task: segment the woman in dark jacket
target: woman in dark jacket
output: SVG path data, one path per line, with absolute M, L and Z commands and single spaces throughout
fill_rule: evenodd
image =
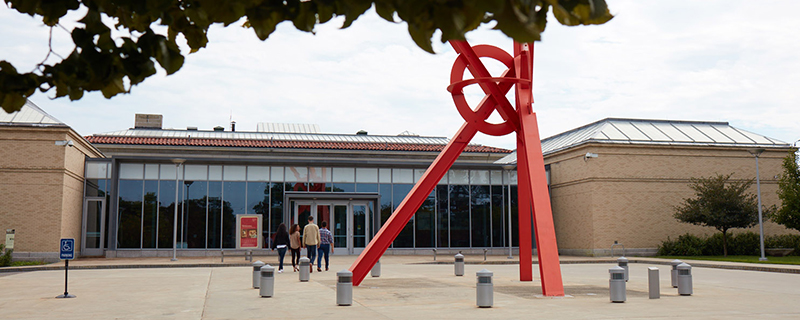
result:
M 278 249 L 279 259 L 279 268 L 278 273 L 283 273 L 283 262 L 288 246 L 290 242 L 288 233 L 285 224 L 281 223 L 278 227 L 277 231 L 275 235 L 275 240 L 273 241 L 272 250 Z

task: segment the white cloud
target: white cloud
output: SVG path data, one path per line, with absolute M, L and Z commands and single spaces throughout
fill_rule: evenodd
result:
M 187 57 L 183 70 L 167 78 L 162 73 L 133 88 L 132 94 L 106 100 L 99 94 L 90 94 L 80 101 L 50 100 L 38 92 L 31 100 L 84 135 L 132 127 L 134 113 L 162 113 L 166 127 L 197 126 L 206 130 L 218 125 L 228 126 L 229 116 L 237 122 L 237 130 L 255 130 L 257 122 L 318 123 L 324 132 L 353 133 L 364 128 L 372 134 L 397 134 L 406 130 L 424 135 L 452 136 L 463 122 L 446 90 L 455 53 L 448 45 L 434 42 L 437 55 L 431 55 L 416 47 L 408 35 L 405 24 L 389 24 L 370 11 L 347 29 L 339 30 L 341 18 L 317 27 L 315 35 L 295 30 L 291 24 L 283 23 L 267 41 L 258 41 L 252 30 L 233 26 L 211 29 L 209 47 Z M 763 3 L 740 1 L 673 1 L 645 2 L 629 0 L 615 0 L 608 3 L 616 17 L 604 26 L 564 27 L 551 20 L 541 42 L 535 45 L 535 105 L 543 138 L 607 117 L 729 121 L 732 125 L 788 142 L 800 138 L 797 122 L 800 117 L 800 108 L 795 107 L 800 85 L 800 44 L 795 33 L 800 29 L 800 21 L 794 17 L 800 3 L 789 0 Z M 0 7 L 0 60 L 9 60 L 20 66 L 20 71 L 28 71 L 46 55 L 48 30 L 34 19 Z M 484 43 L 511 50 L 511 40 L 497 31 L 482 29 L 467 36 L 473 45 Z M 475 142 L 514 149 L 515 138 L 479 135 Z M 68 33 L 56 29 L 54 42 L 58 53 L 64 55 L 70 52 Z M 473 107 L 483 94 L 476 88 L 468 88 Z

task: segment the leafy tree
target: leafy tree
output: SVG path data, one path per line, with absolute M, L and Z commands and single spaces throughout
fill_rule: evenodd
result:
M 0 61 L 0 105 L 8 112 L 19 110 L 37 88 L 43 93 L 55 88 L 55 97 L 67 96 L 72 100 L 79 100 L 86 91 L 101 91 L 106 98 L 129 92 L 130 88 L 156 73 L 155 61 L 169 74 L 177 72 L 183 66 L 184 56 L 176 41 L 178 35 L 184 36 L 192 54 L 207 45 L 209 28 L 213 23 L 228 26 L 244 19 L 243 25 L 252 29 L 260 40 L 265 40 L 281 22 L 290 21 L 298 30 L 313 32 L 316 25 L 330 21 L 334 17 L 345 16 L 343 28 L 347 28 L 362 14 L 374 5 L 377 13 L 386 20 L 395 23 L 397 18 L 408 23 L 409 33 L 417 45 L 424 50 L 433 53 L 431 39 L 436 30 L 441 30 L 441 42 L 464 39 L 464 35 L 484 23 L 496 22 L 495 28 L 519 42 L 538 41 L 546 25 L 547 13 L 551 10 L 560 24 L 571 26 L 580 25 L 603 24 L 612 18 L 604 0 L 228 0 L 158 0 L 136 1 L 110 0 L 5 0 L 6 4 L 21 13 L 39 17 L 52 30 L 69 11 L 86 10 L 86 14 L 79 22 L 84 25 L 71 30 L 71 37 L 76 47 L 68 56 L 53 64 L 47 63 L 47 57 L 33 72 L 21 73 L 8 61 Z M 167 31 L 164 35 L 153 30 L 154 25 L 159 25 Z M 112 38 L 112 27 L 115 32 L 131 35 Z
M 756 195 L 747 193 L 747 189 L 753 184 L 753 180 L 739 181 L 728 181 L 733 174 L 723 175 L 719 174 L 711 177 L 693 178 L 690 186 L 695 192 L 695 198 L 684 199 L 683 203 L 677 207 L 674 217 L 682 222 L 704 226 L 713 227 L 722 233 L 723 241 L 723 254 L 727 257 L 727 230 L 734 228 L 747 228 L 756 224 L 758 220 L 758 207 Z
M 780 177 L 778 184 L 779 186 L 778 195 L 781 201 L 781 205 L 771 217 L 773 221 L 788 228 L 800 231 L 800 168 L 798 168 L 797 157 L 796 153 L 797 149 L 792 149 L 783 161 L 784 172 Z

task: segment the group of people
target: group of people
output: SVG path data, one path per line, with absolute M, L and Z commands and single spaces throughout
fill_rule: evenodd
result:
M 278 227 L 272 246 L 272 250 L 278 249 L 279 259 L 279 266 L 278 273 L 283 273 L 284 258 L 288 248 L 292 255 L 291 259 L 294 272 L 299 271 L 299 262 L 301 248 L 307 248 L 307 256 L 310 261 L 310 267 L 309 271 L 313 272 L 315 257 L 317 260 L 317 271 L 322 272 L 322 260 L 324 257 L 325 263 L 325 271 L 329 271 L 329 254 L 334 252 L 333 236 L 331 232 L 327 227 L 327 221 L 322 221 L 320 226 L 316 225 L 312 216 L 308 216 L 308 224 L 304 227 L 302 240 L 300 233 L 300 228 L 298 224 L 292 225 L 290 233 L 286 228 L 285 224 L 281 223 Z

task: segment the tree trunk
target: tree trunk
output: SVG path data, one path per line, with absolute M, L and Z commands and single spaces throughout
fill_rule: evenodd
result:
M 723 237 L 723 253 L 724 257 L 727 257 L 727 229 L 726 229 L 722 231 Z

